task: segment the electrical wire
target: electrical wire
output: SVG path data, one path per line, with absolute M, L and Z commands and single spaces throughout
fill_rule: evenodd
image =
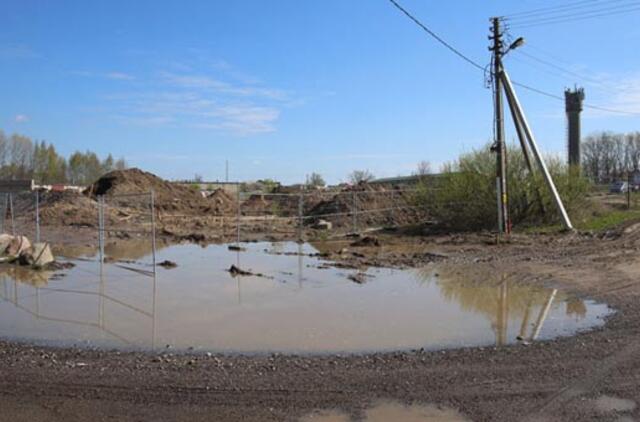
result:
M 522 55 L 536 62 L 557 70 L 565 74 L 570 75 L 577 78 L 595 85 L 602 86 L 606 85 L 603 81 L 581 74 L 565 68 L 556 64 L 540 58 L 533 55 L 524 51 L 516 50 L 517 54 Z M 558 75 L 562 77 L 566 76 Z
M 428 34 L 452 52 L 474 67 L 482 71 L 486 76 L 487 67 L 482 65 L 466 56 L 431 30 L 405 9 L 395 0 L 387 0 Z M 547 97 L 562 101 L 564 101 L 563 97 L 542 90 L 516 81 L 512 81 L 513 84 L 530 91 Z M 625 111 L 583 103 L 583 107 L 612 113 L 628 115 L 640 115 L 640 112 Z
M 583 107 L 592 109 L 616 114 L 620 114 L 636 116 L 640 116 L 640 112 L 629 111 L 599 106 L 593 105 L 587 103 L 583 103 Z M 514 81 L 512 81 L 512 84 L 538 94 L 558 100 L 562 101 L 566 100 L 563 97 L 535 88 L 525 84 Z
M 448 49 L 461 58 L 473 66 L 480 69 L 484 72 L 485 67 L 476 62 L 465 55 L 443 39 L 434 32 L 427 27 L 415 17 L 400 5 L 397 1 L 393 0 L 388 0 L 392 4 L 410 19 L 420 27 L 427 33 Z
M 636 2 L 633 0 L 609 0 L 605 2 L 594 0 L 599 2 L 586 5 L 569 7 L 569 5 L 559 6 L 551 10 L 538 12 L 520 16 L 511 15 L 503 16 L 503 20 L 521 23 L 529 21 L 552 19 L 563 17 L 569 17 L 573 16 L 599 12 L 631 6 Z M 627 3 L 617 5 L 614 3 Z
M 553 18 L 537 20 L 538 21 L 518 22 L 509 25 L 510 28 L 518 28 L 520 29 L 554 24 L 571 22 L 610 16 L 633 12 L 640 10 L 640 2 L 637 3 L 626 5 L 624 9 L 617 9 L 604 12 L 600 9 L 601 14 L 594 11 L 587 14 L 576 14 L 572 16 L 560 16 Z
M 560 10 L 576 8 L 581 8 L 593 3 L 600 1 L 601 0 L 584 0 L 556 6 L 551 6 L 524 11 L 503 15 L 503 18 L 509 19 L 513 19 L 522 16 L 527 16 L 543 14 L 550 13 Z

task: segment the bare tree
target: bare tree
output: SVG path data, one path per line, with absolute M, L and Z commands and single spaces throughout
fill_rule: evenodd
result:
M 349 181 L 353 184 L 366 183 L 371 181 L 375 178 L 373 174 L 368 170 L 354 170 L 349 176 Z
M 326 185 L 325 181 L 321 175 L 318 173 L 314 172 L 308 177 L 306 185 L 309 187 L 315 188 L 318 187 L 322 187 Z
M 589 135 L 582 143 L 582 165 L 585 175 L 591 178 L 595 183 L 607 183 L 620 178 L 627 172 L 633 170 L 638 169 L 640 165 L 640 132 L 623 134 L 619 134 L 608 132 L 602 132 Z

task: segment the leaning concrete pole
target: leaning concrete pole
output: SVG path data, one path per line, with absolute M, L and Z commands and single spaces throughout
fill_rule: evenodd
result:
M 572 230 L 573 226 L 565 209 L 562 200 L 559 195 L 555 185 L 537 145 L 531 129 L 516 95 L 507 72 L 503 69 L 501 73 L 501 77 L 503 81 L 508 100 L 510 106 L 518 117 L 520 122 L 529 142 L 533 154 L 542 172 L 549 189 L 551 191 L 553 198 L 560 213 L 563 224 L 566 229 Z

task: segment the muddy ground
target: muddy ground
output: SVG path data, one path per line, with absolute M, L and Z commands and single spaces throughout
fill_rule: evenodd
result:
M 436 261 L 448 269 L 462 272 L 481 281 L 485 274 L 501 274 L 531 283 L 557 286 L 574 293 L 606 302 L 617 311 L 602 328 L 570 338 L 500 347 L 482 347 L 441 351 L 416 350 L 382 354 L 313 356 L 271 355 L 266 356 L 176 355 L 169 349 L 160 354 L 37 347 L 0 341 L 0 421 L 83 421 L 87 420 L 150 421 L 274 421 L 318 420 L 325 421 L 364 420 L 367 408 L 381 400 L 410 404 L 431 404 L 455 410 L 471 421 L 619 421 L 640 420 L 640 281 L 640 225 L 629 225 L 618 230 L 600 234 L 517 235 L 499 241 L 491 234 L 448 235 L 395 233 L 376 234 L 380 246 L 351 246 L 354 238 L 324 243 L 321 251 L 342 264 L 355 267 L 378 265 L 413 267 Z M 92 243 L 91 232 L 49 229 L 46 233 L 54 240 L 67 243 Z M 322 420 L 315 411 L 334 410 L 343 412 Z

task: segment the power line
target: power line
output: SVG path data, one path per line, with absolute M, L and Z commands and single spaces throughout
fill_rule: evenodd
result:
M 431 30 L 405 9 L 395 0 L 389 0 L 393 5 L 410 19 L 428 34 L 448 49 L 474 67 L 486 74 L 486 67 L 471 59 L 443 39 Z M 564 101 L 563 97 L 542 90 L 525 84 L 514 81 L 512 81 L 513 84 L 538 94 L 558 100 Z M 629 115 L 640 115 L 640 113 L 597 106 L 588 104 L 584 104 L 584 107 L 613 113 Z
M 583 5 L 589 3 L 594 3 L 600 0 L 583 0 L 581 1 L 573 2 L 558 6 L 552 6 L 540 8 L 508 14 L 503 16 L 503 18 L 512 18 L 524 15 L 526 16 L 531 15 L 542 14 L 547 13 L 551 13 L 560 9 L 575 7 L 585 7 L 578 5 Z
M 625 5 L 612 6 L 614 3 L 625 2 L 629 2 L 632 0 L 609 0 L 605 2 L 598 0 L 587 0 L 574 3 L 568 3 L 564 5 L 555 6 L 533 10 L 528 12 L 521 12 L 503 16 L 502 18 L 509 21 L 526 20 L 545 19 L 557 17 L 563 14 L 572 13 L 587 13 L 599 11 L 602 11 L 605 4 L 604 10 L 614 7 L 621 7 Z
M 392 4 L 427 33 L 455 54 L 473 66 L 485 72 L 485 66 L 483 66 L 468 57 L 454 47 L 439 36 L 434 32 L 427 27 L 415 17 L 400 5 L 397 1 L 393 0 L 388 0 Z
M 512 28 L 526 28 L 554 24 L 571 22 L 616 15 L 633 12 L 640 10 L 640 3 L 636 3 L 634 4 L 625 5 L 626 9 L 616 10 L 610 10 L 606 12 L 598 13 L 594 11 L 589 14 L 576 14 L 572 16 L 562 17 L 560 16 L 543 20 L 524 22 L 518 22 L 508 25 Z
M 525 56 L 537 62 L 557 70 L 564 73 L 594 84 L 602 86 L 605 84 L 601 81 L 581 74 L 565 68 L 556 64 L 540 58 L 526 52 L 520 50 L 516 50 L 517 53 Z
M 583 107 L 597 110 L 604 111 L 616 114 L 622 114 L 629 115 L 640 116 L 640 112 L 629 111 L 599 106 L 583 103 Z M 562 97 L 530 86 L 525 84 L 514 81 L 512 81 L 513 84 L 530 91 L 548 97 L 558 100 L 562 101 L 566 100 Z

